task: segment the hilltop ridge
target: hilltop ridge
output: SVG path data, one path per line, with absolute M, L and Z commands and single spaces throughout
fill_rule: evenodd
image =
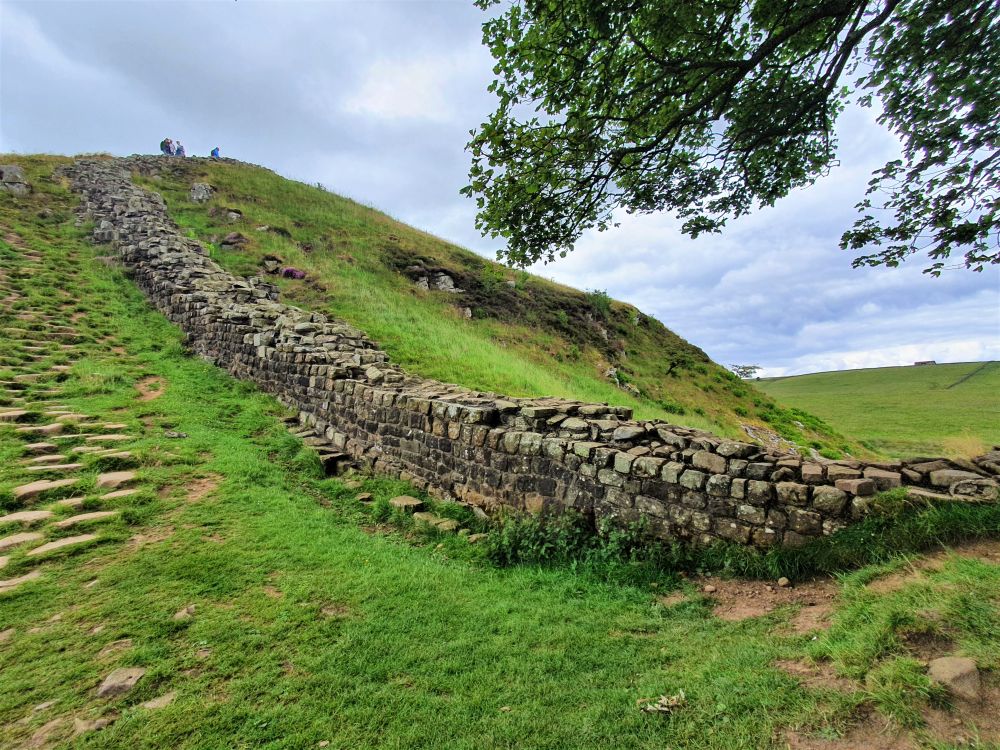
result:
M 750 435 L 782 448 L 789 443 L 833 457 L 865 451 L 814 416 L 786 408 L 711 360 L 705 352 L 650 316 L 599 291 L 583 292 L 522 271 L 511 269 L 324 189 L 285 179 L 265 168 L 230 160 L 148 158 L 136 162 L 135 181 L 163 195 L 170 217 L 207 248 L 211 257 L 230 272 L 245 276 L 263 275 L 289 267 L 303 271 L 303 280 L 270 276 L 285 300 L 309 310 L 333 314 L 368 333 L 407 372 L 474 389 L 524 397 L 554 396 L 628 407 L 640 418 L 658 419 L 745 439 Z M 212 187 L 206 201 L 192 201 L 190 186 L 197 181 Z

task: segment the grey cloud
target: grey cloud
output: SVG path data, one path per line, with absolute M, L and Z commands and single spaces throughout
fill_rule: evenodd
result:
M 482 14 L 468 2 L 418 2 L 351 3 L 5 2 L 0 7 L 0 149 L 73 153 L 103 149 L 119 154 L 153 150 L 164 135 L 180 138 L 194 154 L 220 144 L 227 155 L 266 165 L 289 177 L 322 184 L 491 258 L 499 244 L 474 231 L 474 204 L 459 195 L 469 163 L 462 147 L 493 105 L 485 89 L 492 76 L 490 56 L 480 45 Z M 780 373 L 848 366 L 863 362 L 966 355 L 1000 357 L 1000 275 L 995 268 L 979 276 L 960 271 L 935 280 L 920 274 L 921 258 L 897 270 L 855 270 L 836 242 L 851 221 L 872 170 L 897 152 L 894 139 L 875 125 L 873 111 L 850 109 L 840 124 L 840 165 L 814 186 L 731 224 L 723 234 L 691 240 L 679 234 L 678 223 L 669 216 L 623 216 L 620 229 L 585 236 L 575 254 L 535 271 L 578 287 L 604 289 L 654 315 L 722 362 L 759 362 Z M 373 69 L 400 76 L 404 88 L 389 86 L 372 106 L 352 106 L 369 94 Z M 425 101 L 405 100 L 409 81 L 422 88 Z

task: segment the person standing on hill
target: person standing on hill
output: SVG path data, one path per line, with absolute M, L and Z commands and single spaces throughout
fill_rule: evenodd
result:
M 163 154 L 172 156 L 174 153 L 173 144 L 171 139 L 165 138 L 160 144 L 160 149 Z
M 174 149 L 174 156 L 184 157 L 187 156 L 183 145 L 178 141 Z
M 211 151 L 209 156 L 213 159 L 220 159 L 220 147 L 216 146 Z

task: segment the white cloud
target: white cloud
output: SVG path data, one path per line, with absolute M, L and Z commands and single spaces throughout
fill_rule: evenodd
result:
M 437 122 L 452 122 L 458 115 L 461 104 L 448 94 L 456 80 L 467 74 L 471 67 L 473 58 L 479 56 L 479 49 L 443 55 L 428 56 L 420 59 L 386 58 L 377 59 L 364 71 L 354 91 L 343 102 L 343 112 L 389 120 L 422 119 Z

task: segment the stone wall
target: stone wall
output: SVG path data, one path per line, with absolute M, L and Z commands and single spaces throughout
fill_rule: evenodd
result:
M 762 547 L 799 544 L 832 532 L 867 515 L 875 491 L 909 484 L 930 498 L 996 499 L 996 484 L 990 477 L 1000 474 L 1000 452 L 990 453 L 973 463 L 934 459 L 881 463 L 811 460 L 665 423 L 632 421 L 630 409 L 565 400 L 507 398 L 406 375 L 363 333 L 340 321 L 279 303 L 275 289 L 258 278 L 235 278 L 207 257 L 199 244 L 183 236 L 168 217 L 162 199 L 131 184 L 131 171 L 154 173 L 166 163 L 162 157 L 135 157 L 112 160 L 81 160 L 64 170 L 81 196 L 81 219 L 94 222 L 94 240 L 113 245 L 122 263 L 155 306 L 186 332 L 192 350 L 238 377 L 250 380 L 299 412 L 299 417 L 330 453 L 339 452 L 382 473 L 405 478 L 435 496 L 466 502 L 490 512 L 501 506 L 533 511 L 566 508 L 625 521 L 643 518 L 657 537 L 707 543 L 719 539 Z

